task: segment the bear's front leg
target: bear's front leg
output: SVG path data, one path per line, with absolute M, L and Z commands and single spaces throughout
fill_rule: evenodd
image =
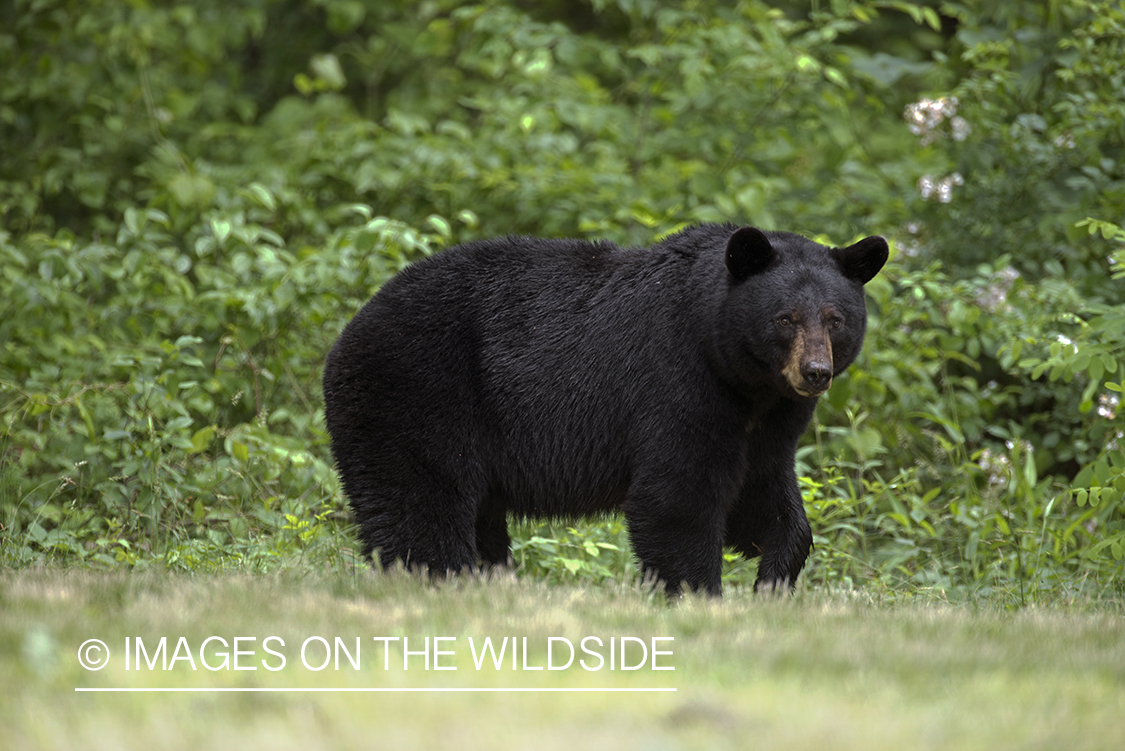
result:
M 788 480 L 759 478 L 753 482 L 748 482 L 728 522 L 726 542 L 748 558 L 761 556 L 754 589 L 771 591 L 792 590 L 807 559 L 812 543 L 811 530 L 794 477 Z
M 815 400 L 800 402 L 782 400 L 759 422 L 758 426 L 781 426 L 782 429 L 757 427 L 748 431 L 747 455 L 748 466 L 738 498 L 726 520 L 725 544 L 733 547 L 747 558 L 761 557 L 754 590 L 792 590 L 812 548 L 812 534 L 799 490 L 794 468 L 797 443 L 811 416 Z

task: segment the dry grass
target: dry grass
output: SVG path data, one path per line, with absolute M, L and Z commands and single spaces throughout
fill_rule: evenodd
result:
M 861 595 L 806 593 L 776 602 L 735 591 L 720 603 L 690 598 L 671 608 L 642 591 L 622 588 L 584 589 L 549 586 L 503 577 L 430 586 L 408 576 L 364 573 L 353 578 L 194 577 L 32 571 L 0 574 L 0 710 L 5 748 L 24 749 L 294 749 L 387 748 L 688 749 L 733 747 L 863 749 L 1037 748 L 1118 749 L 1125 734 L 1125 621 L 1119 603 L 1084 603 L 1015 613 L 941 604 L 881 604 Z M 565 670 L 475 669 L 467 642 L 527 636 L 529 666 L 546 665 L 546 638 L 673 637 L 672 656 L 659 659 L 675 671 Z M 170 651 L 182 635 L 196 660 L 207 636 L 256 637 L 247 664 L 262 665 L 264 637 L 282 636 L 287 665 L 279 672 L 193 669 L 182 659 L 170 671 L 124 670 L 123 640 L 140 636 L 150 646 L 167 635 Z M 677 688 L 676 693 L 75 693 L 74 687 L 195 687 L 420 688 L 436 687 Z M 361 669 L 308 670 L 300 662 L 300 643 L 309 636 L 362 640 Z M 388 671 L 371 636 L 410 636 L 413 651 L 426 636 L 455 636 L 441 662 L 457 671 L 426 671 L 419 656 L 403 671 L 401 651 L 393 650 Z M 101 638 L 114 654 L 107 669 L 91 673 L 78 665 L 77 647 L 88 638 Z M 309 663 L 323 659 L 312 645 Z

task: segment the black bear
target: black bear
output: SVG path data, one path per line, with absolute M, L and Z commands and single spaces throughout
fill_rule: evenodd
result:
M 719 595 L 723 545 L 761 560 L 755 587 L 793 587 L 813 542 L 794 473 L 796 447 L 820 396 L 860 352 L 866 326 L 864 285 L 880 270 L 889 254 L 886 241 L 874 235 L 845 248 L 828 248 L 796 234 L 707 223 L 680 231 L 649 248 L 622 248 L 611 243 L 510 237 L 463 244 L 411 265 L 386 283 L 345 328 L 327 358 L 323 384 L 332 451 L 359 528 L 363 553 L 440 573 L 509 560 L 508 516 L 566 518 L 622 509 L 636 556 L 646 574 L 661 579 L 670 594 L 685 585 Z

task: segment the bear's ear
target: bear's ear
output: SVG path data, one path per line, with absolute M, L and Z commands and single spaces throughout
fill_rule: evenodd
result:
M 776 254 L 766 235 L 758 229 L 748 226 L 737 229 L 729 238 L 726 250 L 726 265 L 734 280 L 740 281 L 765 270 L 774 259 Z
M 888 258 L 888 246 L 886 240 L 879 236 L 870 236 L 846 248 L 837 248 L 832 251 L 843 274 L 850 279 L 865 284 L 873 278 L 882 267 Z

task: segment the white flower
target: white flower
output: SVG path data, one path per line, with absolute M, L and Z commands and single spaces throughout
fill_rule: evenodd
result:
M 958 116 L 951 118 L 950 123 L 953 139 L 959 142 L 965 140 L 971 132 L 971 127 L 966 119 Z
M 1102 393 L 1099 398 L 1099 402 L 1097 410 L 1097 414 L 1102 417 L 1108 419 L 1114 419 L 1116 416 L 1116 411 L 1120 401 L 1119 397 L 1115 394 L 1106 393 Z
M 930 175 L 924 175 L 919 179 L 918 186 L 922 199 L 927 201 L 932 197 L 942 203 L 951 203 L 953 195 L 953 187 L 963 185 L 964 180 L 960 173 L 956 173 L 937 179 Z
M 936 99 L 923 98 L 906 106 L 904 116 L 912 133 L 919 136 L 921 144 L 925 146 L 946 135 L 941 128 L 942 123 L 948 121 L 952 137 L 958 141 L 964 140 L 972 130 L 969 124 L 963 117 L 955 117 L 959 104 L 955 97 L 940 97 Z

